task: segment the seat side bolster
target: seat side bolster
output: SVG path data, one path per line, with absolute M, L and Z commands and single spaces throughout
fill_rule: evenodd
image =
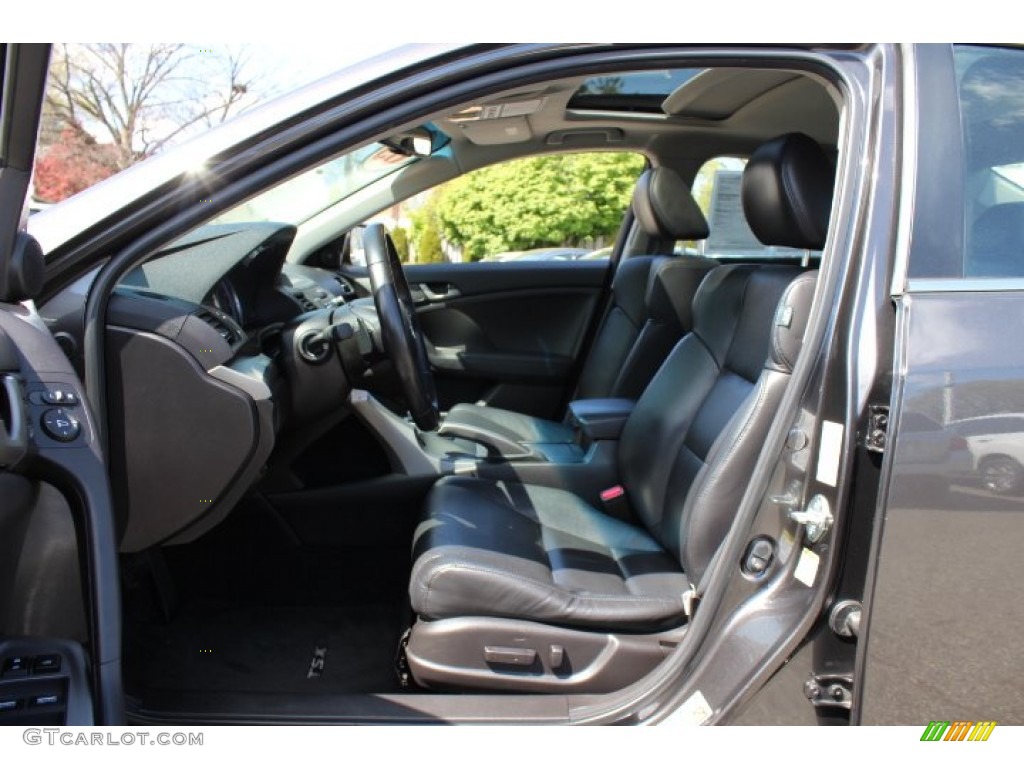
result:
M 667 594 L 632 594 L 625 590 L 615 594 L 605 594 L 557 584 L 553 573 L 534 562 L 474 548 L 435 547 L 415 562 L 411 578 L 410 597 L 413 609 L 423 618 L 436 619 L 476 615 L 480 616 L 529 617 L 535 621 L 584 627 L 648 628 L 678 624 L 683 621 L 682 591 L 686 583 L 682 573 L 666 574 L 673 582 L 673 590 Z M 585 575 L 577 571 L 573 577 Z

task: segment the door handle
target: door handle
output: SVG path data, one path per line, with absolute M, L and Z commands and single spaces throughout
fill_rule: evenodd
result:
M 423 295 L 428 301 L 435 302 L 450 300 L 461 296 L 461 291 L 456 287 L 450 284 L 445 284 L 442 291 L 435 291 L 429 284 L 421 283 L 418 287 Z

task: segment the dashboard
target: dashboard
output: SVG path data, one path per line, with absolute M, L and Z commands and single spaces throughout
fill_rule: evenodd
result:
M 141 295 L 158 295 L 214 308 L 248 332 L 276 323 L 286 322 L 299 313 L 329 308 L 366 294 L 357 284 L 335 273 L 313 267 L 288 264 L 285 259 L 297 231 L 293 225 L 271 223 L 210 224 L 193 231 L 126 275 L 119 288 Z
M 313 365 L 304 377 L 295 370 L 290 333 L 299 324 L 328 326 L 334 308 L 369 294 L 365 286 L 328 270 L 285 263 L 296 230 L 292 225 L 272 223 L 212 224 L 192 231 L 125 275 L 108 301 L 104 342 L 107 457 L 115 509 L 124 529 L 118 533 L 122 551 L 140 551 L 156 544 L 189 542 L 218 523 L 261 474 L 284 426 L 303 426 L 339 407 L 348 385 L 341 365 Z M 51 332 L 76 344 L 82 337 L 82 306 L 95 275 L 94 271 L 40 309 Z

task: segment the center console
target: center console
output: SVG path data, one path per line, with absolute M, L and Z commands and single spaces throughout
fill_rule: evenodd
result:
M 396 468 L 410 475 L 434 474 L 470 476 L 562 488 L 599 505 L 601 493 L 618 483 L 618 471 L 615 459 L 617 442 L 636 401 L 621 399 L 599 399 L 570 402 L 564 440 L 543 442 L 522 441 L 472 423 L 446 418 L 436 433 L 420 432 L 404 419 L 391 412 L 365 391 L 353 390 L 349 404 L 383 441 Z

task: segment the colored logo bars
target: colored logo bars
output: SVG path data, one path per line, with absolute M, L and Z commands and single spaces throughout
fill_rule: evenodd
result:
M 987 741 L 992 732 L 997 724 L 995 721 L 981 721 L 977 722 L 969 721 L 930 721 L 921 737 L 920 741 Z

